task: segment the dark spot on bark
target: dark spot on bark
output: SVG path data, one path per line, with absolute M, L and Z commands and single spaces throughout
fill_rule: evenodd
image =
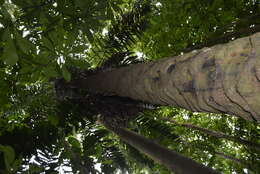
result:
M 241 53 L 240 56 L 247 57 L 248 55 L 249 54 Z
M 190 80 L 192 81 L 187 82 L 182 85 L 182 91 L 185 92 L 194 92 L 196 90 L 194 80 Z
M 215 59 L 213 58 L 210 59 L 205 61 L 203 65 L 202 64 L 202 69 L 204 69 L 208 68 L 212 66 L 213 66 L 217 65 L 215 63 Z
M 169 66 L 167 70 L 167 73 L 171 73 L 175 68 L 176 66 L 177 65 L 173 64 Z
M 211 96 L 210 95 L 209 100 L 210 102 L 214 102 L 214 98 Z
M 155 82 L 159 81 L 161 79 L 158 77 L 154 77 L 151 79 Z

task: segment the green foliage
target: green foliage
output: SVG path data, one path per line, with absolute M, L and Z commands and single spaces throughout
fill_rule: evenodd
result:
M 138 49 L 144 53 L 148 57 L 153 59 L 170 56 L 177 55 L 184 51 L 190 51 L 197 48 L 214 45 L 219 43 L 226 42 L 233 37 L 235 38 L 243 36 L 245 32 L 240 32 L 239 35 L 232 35 L 231 37 L 227 37 L 229 34 L 237 32 L 247 28 L 252 25 L 259 25 L 259 2 L 247 0 L 246 1 L 240 0 L 232 0 L 228 1 L 220 0 L 201 1 L 191 0 L 178 0 L 174 1 L 166 0 L 157 0 L 153 2 L 157 8 L 153 13 L 151 20 L 152 25 L 144 35 Z
M 0 145 L 0 150 L 3 154 L 4 152 L 4 159 L 5 165 L 7 170 L 11 172 L 12 169 L 11 166 L 15 159 L 15 153 L 12 147 L 8 146 L 6 146 Z
M 137 117 L 133 122 L 133 127 L 137 130 L 142 134 L 149 137 L 149 138 L 154 139 L 162 144 L 169 143 L 169 142 L 177 140 L 179 136 L 178 135 L 173 133 L 172 128 L 172 127 L 166 124 L 162 121 L 158 120 L 154 117 L 154 113 L 150 111 L 148 111 Z
M 62 73 L 63 77 L 67 82 L 71 80 L 71 75 L 69 71 L 68 71 L 66 67 L 62 67 Z
M 15 46 L 12 38 L 11 37 L 10 33 L 8 29 L 7 28 L 3 36 L 3 38 L 6 39 L 2 41 L 5 41 L 5 46 L 3 51 L 3 55 L 2 56 L 4 61 L 7 65 L 11 65 L 12 66 L 16 64 L 18 60 L 18 55 L 17 55 Z
M 180 123 L 187 123 L 211 130 L 222 132 L 226 134 L 244 138 L 252 142 L 259 143 L 259 139 L 255 139 L 252 137 L 259 136 L 259 124 L 248 122 L 240 119 L 224 115 L 195 113 L 175 108 L 164 107 L 154 111 L 153 110 L 155 119 L 171 127 L 172 133 L 179 135 L 178 139 L 175 141 L 170 140 L 165 141 L 165 145 L 199 162 L 223 172 L 224 173 L 230 173 L 234 172 L 247 173 L 243 170 L 247 170 L 252 173 L 258 173 L 259 168 L 255 161 L 259 161 L 259 150 L 236 143 L 229 140 L 217 138 L 204 133 L 204 132 L 178 125 L 166 120 L 174 120 Z M 244 136 L 240 133 L 242 129 L 247 132 L 247 136 Z
M 72 92 L 68 100 L 60 102 L 55 95 L 53 81 L 58 78 L 64 78 L 67 82 L 74 78 L 73 68 L 84 70 L 92 69 L 100 65 L 104 70 L 137 62 L 136 52 L 141 52 L 148 61 L 166 56 L 176 55 L 193 49 L 225 42 L 231 39 L 243 36 L 255 31 L 260 24 L 260 10 L 258 1 L 244 0 L 204 0 L 200 1 L 192 0 L 94 0 L 77 0 L 73 1 L 55 0 L 0 0 L 0 169 L 0 173 L 56 173 L 59 169 L 69 173 L 99 173 L 97 166 L 98 164 L 102 173 L 152 173 L 169 174 L 168 170 L 152 161 L 135 149 L 123 143 L 113 134 L 96 123 L 98 117 L 92 113 L 97 109 Z M 222 140 L 202 133 L 196 130 L 188 129 L 163 120 L 161 118 L 173 118 L 180 123 L 188 123 L 227 134 L 243 138 L 251 142 L 260 143 L 259 139 L 260 129 L 259 125 L 231 117 L 222 115 L 193 113 L 175 108 L 161 107 L 151 111 L 144 112 L 132 121 L 129 127 L 139 133 L 206 165 L 213 167 L 225 173 L 259 173 L 259 151 L 227 140 Z M 87 96 L 85 92 L 79 91 L 80 96 Z M 234 158 L 226 159 L 222 154 Z

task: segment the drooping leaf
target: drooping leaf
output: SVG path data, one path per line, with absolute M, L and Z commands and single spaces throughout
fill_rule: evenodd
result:
M 53 46 L 50 40 L 47 38 L 43 36 L 42 39 L 42 45 L 48 48 L 48 49 L 53 50 Z
M 3 57 L 4 61 L 7 65 L 11 65 L 12 66 L 16 64 L 19 59 L 17 54 L 15 45 L 13 40 L 9 31 L 7 31 L 7 38 L 6 43 L 4 48 Z
M 12 164 L 15 159 L 15 154 L 14 149 L 10 146 L 6 146 L 0 145 L 0 151 L 4 153 L 4 157 L 5 163 L 7 169 L 10 170 Z
M 67 68 L 64 66 L 63 66 L 61 70 L 62 70 L 62 74 L 65 80 L 68 82 L 71 80 L 71 75 Z
M 18 32 L 15 32 L 16 40 L 18 45 L 23 52 L 28 54 L 30 50 L 34 47 L 32 43 L 26 39 L 21 36 Z
M 78 148 L 79 150 L 80 146 L 80 142 L 75 138 L 71 136 L 68 138 L 68 142 L 72 145 L 72 147 Z

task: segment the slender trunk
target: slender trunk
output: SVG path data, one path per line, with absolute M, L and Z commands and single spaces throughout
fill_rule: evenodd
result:
M 115 130 L 113 130 L 121 139 L 135 148 L 141 152 L 147 155 L 154 160 L 162 164 L 172 171 L 179 174 L 218 174 L 218 172 L 214 170 L 196 162 L 188 158 L 183 156 L 178 153 L 168 149 L 164 147 L 133 132 L 123 128 L 118 128 Z
M 250 164 L 245 161 L 234 157 L 226 154 L 222 152 L 216 151 L 212 149 L 209 151 L 212 155 L 216 155 L 224 159 L 229 160 L 233 162 L 237 163 L 246 167 L 246 168 L 251 170 L 254 171 L 254 167 Z M 181 142 L 190 148 L 195 148 L 188 142 L 180 139 L 179 141 Z M 197 149 L 199 150 L 203 153 L 205 152 L 205 149 L 201 148 Z M 207 152 L 208 150 L 208 149 L 206 150 Z
M 233 161 L 234 162 L 244 166 L 249 169 L 252 170 L 253 169 L 251 165 L 247 164 L 244 160 L 239 159 L 229 155 L 223 154 L 225 153 L 215 151 L 215 154 L 222 158 Z
M 77 87 L 86 89 L 90 92 L 96 93 L 100 93 L 104 95 L 112 95 L 128 97 L 137 100 L 142 100 L 154 104 L 175 106 L 185 108 L 192 111 L 216 113 L 225 113 L 242 117 L 247 120 L 251 120 L 260 121 L 260 33 L 256 33 L 250 36 L 238 39 L 228 43 L 198 50 L 179 56 L 170 58 L 162 59 L 158 61 L 132 65 L 112 70 L 108 72 L 100 72 L 85 79 L 80 79 L 70 82 Z
M 210 130 L 205 128 L 199 127 L 198 126 L 186 123 L 179 123 L 176 121 L 175 120 L 162 118 L 163 120 L 171 122 L 179 126 L 180 126 L 200 131 L 208 135 L 213 136 L 218 138 L 222 138 L 239 143 L 255 149 L 260 150 L 260 145 L 256 143 L 242 139 L 241 138 L 228 135 L 224 134 L 225 133 Z
M 215 151 L 215 154 L 220 157 L 231 161 L 240 165 L 241 165 L 250 170 L 253 171 L 253 172 L 259 170 L 256 168 L 259 168 L 257 164 L 255 163 L 248 163 L 247 161 L 236 158 L 236 157 L 225 154 L 224 153 Z

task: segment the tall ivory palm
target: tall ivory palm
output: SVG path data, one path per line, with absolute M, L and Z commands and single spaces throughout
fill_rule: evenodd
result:
M 112 70 L 108 72 L 100 72 L 85 79 L 77 80 L 71 83 L 77 87 L 84 88 L 95 93 L 100 93 L 104 95 L 112 95 L 128 97 L 133 99 L 145 101 L 154 104 L 175 106 L 185 108 L 192 111 L 218 113 L 225 113 L 238 116 L 248 120 L 260 121 L 260 32 L 253 35 L 235 40 L 228 43 L 198 50 L 179 56 L 162 59 L 158 61 L 132 65 Z
M 135 148 L 141 152 L 147 155 L 151 158 L 157 162 L 161 163 L 163 165 L 173 172 L 177 174 L 218 174 L 220 173 L 216 171 L 203 165 L 196 162 L 191 159 L 184 156 L 178 153 L 168 149 L 150 140 L 131 131 L 124 128 L 115 128 L 117 129 L 113 129 L 113 132 L 117 134 L 121 139 Z

